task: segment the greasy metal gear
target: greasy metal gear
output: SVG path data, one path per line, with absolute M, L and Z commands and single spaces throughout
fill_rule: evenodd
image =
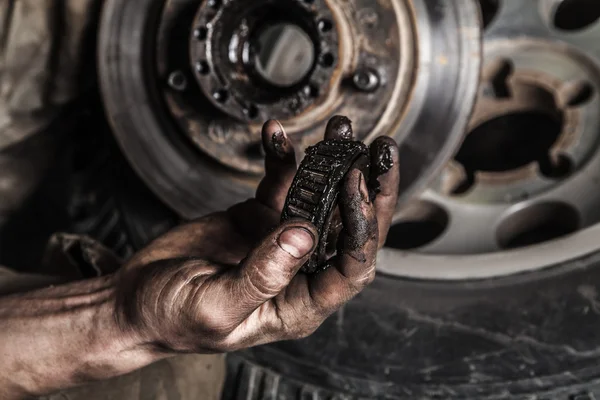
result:
M 314 273 L 327 268 L 327 253 L 331 246 L 329 241 L 337 239 L 330 236 L 331 228 L 336 226 L 334 216 L 341 186 L 345 176 L 351 169 L 356 168 L 360 169 L 364 176 L 368 177 L 370 164 L 368 147 L 363 142 L 343 140 L 326 140 L 308 148 L 289 191 L 282 214 L 282 222 L 292 219 L 300 218 L 309 221 L 316 226 L 319 233 L 319 244 L 314 254 L 302 269 L 306 273 Z

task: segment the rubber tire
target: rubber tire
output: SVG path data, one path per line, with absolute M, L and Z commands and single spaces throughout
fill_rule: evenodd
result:
M 313 336 L 299 341 L 278 343 L 229 355 L 229 375 L 223 399 L 385 398 L 406 399 L 558 399 L 580 400 L 600 398 L 600 303 L 597 296 L 600 290 L 600 252 L 537 273 L 472 283 L 450 283 L 415 281 L 379 276 L 372 286 L 325 323 Z

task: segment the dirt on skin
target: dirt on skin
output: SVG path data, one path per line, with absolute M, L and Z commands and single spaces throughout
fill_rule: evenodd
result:
M 276 132 L 272 135 L 272 144 L 275 151 L 278 157 L 283 158 L 287 154 L 288 150 L 288 142 L 284 133 L 281 130 Z
M 387 144 L 387 140 L 376 140 L 371 147 L 372 161 L 372 171 L 376 177 L 384 174 L 388 172 L 394 165 L 391 148 L 392 144 L 388 143 Z

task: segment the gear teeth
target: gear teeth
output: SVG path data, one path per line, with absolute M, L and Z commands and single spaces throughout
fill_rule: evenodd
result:
M 282 215 L 282 221 L 299 218 L 306 220 L 314 224 L 319 233 L 319 245 L 315 253 L 303 268 L 305 273 L 314 273 L 326 268 L 326 249 L 332 215 L 336 205 L 341 185 L 346 174 L 355 165 L 362 170 L 364 175 L 368 177 L 369 165 L 369 154 L 367 146 L 360 142 L 333 140 L 328 140 L 311 147 L 306 152 L 306 156 L 301 164 L 288 194 Z
M 311 220 L 312 216 L 310 212 L 298 207 L 293 205 L 289 205 L 289 211 L 291 216 L 296 217 L 302 218 L 307 220 Z
M 317 205 L 318 204 L 319 196 L 318 194 L 302 188 L 298 188 L 295 194 L 297 198 L 309 203 L 313 205 Z
M 327 175 L 322 173 L 322 172 L 310 170 L 311 169 L 308 169 L 303 171 L 302 176 L 303 178 L 322 184 L 326 184 L 327 182 Z

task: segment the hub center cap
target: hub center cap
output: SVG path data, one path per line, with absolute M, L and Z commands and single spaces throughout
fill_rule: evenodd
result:
M 331 78 L 337 65 L 338 43 L 338 33 L 334 27 L 332 14 L 325 2 L 289 1 L 284 3 L 271 0 L 255 0 L 250 4 L 244 0 L 230 0 L 222 3 L 213 1 L 204 2 L 196 15 L 190 46 L 190 57 L 196 78 L 203 92 L 213 105 L 228 115 L 242 121 L 265 120 L 270 118 L 287 119 L 297 115 L 311 106 L 319 95 L 329 90 Z

